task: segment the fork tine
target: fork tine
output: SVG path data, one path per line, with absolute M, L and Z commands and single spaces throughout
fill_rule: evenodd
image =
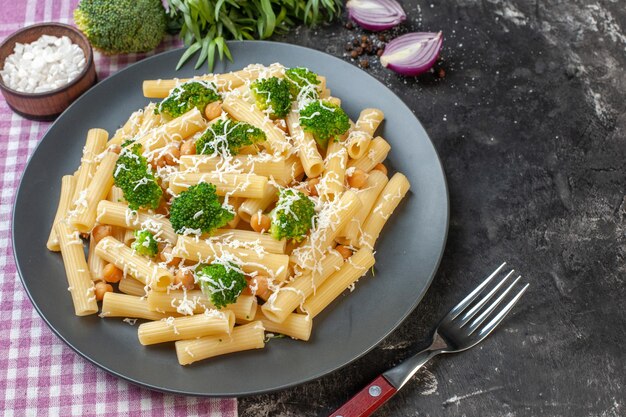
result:
M 485 337 L 495 329 L 498 325 L 506 316 L 512 309 L 530 285 L 527 283 L 508 304 L 482 329 L 480 331 L 478 334 L 481 337 Z
M 449 321 L 453 320 L 475 300 L 482 291 L 491 281 L 502 269 L 506 264 L 504 261 L 493 273 L 486 278 L 483 282 L 458 304 L 444 317 L 443 321 Z
M 521 276 L 518 276 L 501 295 L 486 308 L 470 325 L 467 330 L 469 330 L 469 336 L 489 317 L 489 315 L 493 312 L 506 296 L 513 288 L 516 284 L 521 278 Z
M 458 320 L 457 325 L 461 327 L 465 326 L 478 312 L 496 293 L 505 283 L 508 279 L 514 272 L 512 269 L 499 283 L 494 286 L 489 292 L 468 311 Z

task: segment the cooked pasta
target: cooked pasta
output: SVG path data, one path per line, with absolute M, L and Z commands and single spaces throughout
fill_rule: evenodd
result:
M 144 96 L 164 101 L 146 104 L 125 119 L 107 143 L 108 131 L 90 128 L 78 171 L 63 177 L 59 201 L 47 243 L 48 250 L 61 251 L 76 315 L 96 314 L 101 300 L 100 318 L 121 318 L 133 325 L 135 320 L 143 320 L 136 328 L 140 345 L 174 342 L 176 356 L 181 366 L 237 351 L 263 348 L 274 335 L 283 335 L 304 343 L 314 335 L 313 319 L 374 266 L 374 247 L 383 227 L 410 188 L 409 181 L 399 172 L 388 178 L 384 162 L 392 146 L 376 132 L 384 117 L 382 110 L 366 107 L 352 122 L 328 87 L 332 80 L 303 68 L 286 68 L 278 63 L 267 66 L 256 64 L 228 74 L 207 74 L 190 79 L 146 80 L 143 84 Z M 83 239 L 87 239 L 88 249 L 86 258 Z

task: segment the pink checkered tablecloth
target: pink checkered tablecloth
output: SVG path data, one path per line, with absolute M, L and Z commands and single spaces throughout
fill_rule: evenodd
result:
M 20 178 L 30 155 L 50 124 L 26 120 L 11 111 L 4 100 L 0 100 L 0 413 L 6 417 L 38 416 L 193 416 L 236 417 L 237 404 L 235 399 L 208 399 L 169 395 L 134 386 L 97 368 L 76 354 L 52 333 L 34 309 L 24 290 L 17 274 L 11 244 L 11 222 L 12 206 Z M 53 21 L 72 24 L 71 15 L 79 0 L 0 0 L 0 41 L 21 27 L 35 23 Z M 100 80 L 136 61 L 144 58 L 146 54 L 108 57 L 96 53 L 95 58 L 98 75 Z M 165 40 L 157 52 L 180 45 L 175 38 Z

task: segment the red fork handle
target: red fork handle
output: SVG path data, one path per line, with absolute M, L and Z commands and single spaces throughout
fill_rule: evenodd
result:
M 381 375 L 360 391 L 340 408 L 328 416 L 331 417 L 368 417 L 388 400 L 392 396 L 398 391 Z

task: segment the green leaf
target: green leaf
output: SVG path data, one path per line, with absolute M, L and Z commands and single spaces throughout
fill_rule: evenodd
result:
M 218 21 L 220 20 L 220 16 L 221 8 L 224 4 L 227 1 L 225 0 L 218 0 L 217 4 L 216 2 L 214 17 L 215 15 L 215 20 Z
M 215 43 L 217 47 L 220 61 L 221 60 L 223 60 L 224 54 L 224 38 L 220 36 L 215 39 Z
M 213 70 L 215 58 L 215 48 L 216 44 L 215 43 L 215 39 L 210 42 L 208 53 L 208 62 L 209 72 L 212 72 Z
M 261 0 L 261 7 L 264 13 L 265 21 L 265 31 L 261 33 L 262 38 L 268 38 L 273 34 L 275 25 L 276 19 L 270 0 Z
M 197 69 L 201 66 L 206 59 L 208 54 L 209 46 L 210 42 L 211 44 L 211 40 L 207 35 L 202 41 L 202 48 L 195 66 L 194 68 Z
M 190 57 L 202 47 L 201 43 L 197 42 L 187 48 L 187 49 L 183 54 L 180 59 L 177 65 L 176 70 L 179 70 Z

